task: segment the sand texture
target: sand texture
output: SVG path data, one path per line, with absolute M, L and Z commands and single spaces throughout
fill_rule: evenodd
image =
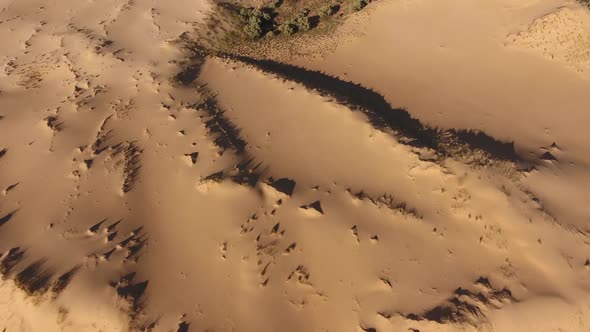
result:
M 590 332 L 590 131 L 590 11 L 576 2 L 563 0 L 379 0 L 346 17 L 329 34 L 302 34 L 263 42 L 259 48 L 222 53 L 195 46 L 207 38 L 207 23 L 215 4 L 204 0 L 129 0 L 80 1 L 0 0 L 0 331 L 134 332 L 291 331 L 379 332 L 388 331 L 487 331 Z

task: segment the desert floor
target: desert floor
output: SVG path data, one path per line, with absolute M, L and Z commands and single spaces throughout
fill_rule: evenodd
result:
M 0 331 L 104 331 L 370 331 L 590 331 L 590 11 L 572 0 L 379 0 L 347 18 L 333 33 L 315 38 L 297 37 L 263 56 L 198 54 L 186 47 L 211 12 L 212 4 L 204 0 L 123 0 L 83 1 L 0 0 Z

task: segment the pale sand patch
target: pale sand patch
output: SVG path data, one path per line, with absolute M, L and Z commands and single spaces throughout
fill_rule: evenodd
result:
M 373 124 L 367 115 L 303 85 L 244 64 L 209 57 L 200 68 L 196 57 L 188 68 L 186 85 L 177 84 L 173 78 L 189 61 L 176 38 L 199 25 L 209 4 L 198 1 L 67 1 L 63 6 L 35 0 L 8 2 L 0 15 L 0 37 L 7 47 L 0 52 L 0 266 L 6 279 L 0 285 L 0 329 L 35 331 L 139 331 L 254 331 L 500 331 L 559 328 L 572 332 L 588 330 L 587 300 L 590 287 L 588 196 L 588 83 L 563 63 L 504 45 L 506 36 L 527 29 L 532 22 L 568 4 L 559 0 L 441 1 L 381 1 L 355 15 L 326 42 L 304 38 L 276 52 L 283 59 L 371 88 L 395 106 L 405 106 L 410 115 L 434 127 L 480 129 L 496 138 L 516 142 L 517 148 L 535 162 L 535 170 L 519 172 L 510 160 L 478 166 L 463 158 L 421 158 L 433 152 L 407 145 L 398 136 Z
M 585 73 L 590 65 L 590 14 L 587 10 L 579 9 L 562 8 L 557 11 L 537 19 L 529 26 L 527 30 L 516 34 L 508 35 L 506 42 L 507 46 L 515 46 L 533 50 L 552 60 L 562 61 L 580 73 Z
M 38 331 L 57 332 L 86 332 L 105 331 L 121 332 L 128 331 L 128 318 L 116 309 L 104 304 L 92 303 L 89 298 L 83 298 L 69 297 L 67 301 L 51 302 L 48 297 L 42 298 L 28 296 L 25 292 L 17 287 L 12 280 L 0 280 L 0 326 L 5 331 L 34 332 Z

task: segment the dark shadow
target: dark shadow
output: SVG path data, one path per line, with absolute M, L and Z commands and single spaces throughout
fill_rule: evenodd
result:
M 207 114 L 208 118 L 205 122 L 205 126 L 213 137 L 213 141 L 215 145 L 222 149 L 222 153 L 228 149 L 232 151 L 240 157 L 241 161 L 228 171 L 222 171 L 209 175 L 204 179 L 217 182 L 221 181 L 225 178 L 229 178 L 233 181 L 239 184 L 254 187 L 259 180 L 263 171 L 260 169 L 261 163 L 256 164 L 245 150 L 247 143 L 240 135 L 240 129 L 229 118 L 225 116 L 225 112 L 218 103 L 215 96 L 204 85 L 200 89 L 200 93 L 206 97 L 198 104 L 194 106 L 195 109 L 203 111 Z M 191 154 L 191 159 L 195 164 L 198 154 Z
M 114 232 L 108 233 L 107 238 L 107 242 L 110 242 L 114 240 L 118 234 L 118 232 L 116 231 Z
M 267 180 L 268 184 L 278 191 L 287 195 L 290 196 L 292 195 L 296 186 L 296 182 L 293 180 L 287 178 L 283 178 L 276 180 L 275 181 L 272 177 Z
M 2 226 L 12 219 L 12 218 L 16 213 L 19 210 L 15 210 L 11 212 L 2 217 L 0 217 L 0 226 Z
M 202 66 L 202 62 L 198 62 L 190 65 L 184 68 L 181 72 L 177 74 L 175 78 L 180 84 L 185 85 L 189 85 L 195 81 L 198 77 L 200 75 Z
M 16 183 L 11 185 L 10 185 L 4 190 L 7 192 L 8 192 L 16 188 L 20 183 Z
M 140 251 L 140 250 L 144 248 L 148 240 L 147 237 L 146 239 L 142 239 L 140 240 L 135 244 L 129 247 L 129 251 L 127 256 L 126 257 L 127 259 L 132 258 L 137 258 Z
M 60 276 L 54 283 L 51 289 L 52 292 L 55 293 L 55 296 L 59 295 L 69 284 L 81 267 L 81 265 L 76 265 L 76 266 Z
M 422 219 L 423 215 L 416 208 L 408 206 L 407 202 L 399 201 L 396 198 L 389 194 L 384 194 L 380 196 L 373 197 L 365 193 L 364 191 L 354 192 L 348 187 L 347 192 L 354 197 L 361 200 L 366 200 L 377 206 L 377 205 L 381 205 L 385 206 L 391 210 L 396 211 L 405 215 L 409 215 L 413 217 L 418 219 Z
M 131 259 L 138 260 L 140 255 L 140 251 L 147 245 L 148 238 L 146 238 L 146 234 L 142 232 L 143 228 L 142 226 L 131 232 L 129 236 L 118 243 L 118 248 L 125 248 L 127 251 L 125 259 Z M 113 249 L 104 253 L 103 257 L 108 260 L 113 253 L 114 253 L 116 248 Z M 133 278 L 133 275 L 128 275 L 128 277 Z M 116 232 L 111 234 L 116 234 Z M 126 279 L 124 277 L 122 280 Z
M 185 86 L 191 85 L 199 76 L 207 53 L 203 48 L 195 44 L 191 44 L 186 47 L 191 51 L 192 55 L 190 59 L 190 64 L 186 65 L 180 72 L 175 75 L 175 81 Z
M 211 174 L 203 179 L 206 181 L 220 182 L 223 180 L 224 176 L 224 175 L 223 171 L 222 171 Z
M 0 263 L 0 274 L 6 276 L 10 274 L 16 265 L 17 265 L 24 259 L 26 251 L 19 247 L 15 247 L 10 249 L 6 255 L 5 255 Z
M 520 159 L 519 158 L 515 151 L 514 142 L 502 142 L 497 140 L 481 131 L 471 130 L 462 130 L 452 129 L 448 131 L 456 136 L 459 140 L 459 141 L 467 144 L 473 148 L 485 151 L 489 153 L 496 158 L 506 160 L 511 160 L 515 161 Z
M 46 125 L 52 130 L 56 132 L 58 132 L 62 130 L 63 128 L 63 122 L 60 122 L 58 117 L 55 115 L 51 115 L 43 119 L 46 121 Z
M 157 323 L 157 319 L 156 321 L 153 321 L 149 320 L 151 321 L 142 322 L 138 324 L 137 325 L 137 330 L 143 332 L 149 332 L 156 328 Z
M 134 188 L 136 183 L 139 178 L 141 167 L 141 156 L 143 152 L 142 148 L 138 146 L 137 141 L 130 141 L 132 142 L 125 141 L 112 146 L 112 156 L 118 156 L 122 155 L 124 161 L 123 170 L 124 179 L 122 189 L 123 193 L 128 193 Z
M 476 280 L 476 284 L 482 285 L 483 286 L 489 289 L 493 288 L 492 287 L 490 282 L 488 278 L 484 277 L 481 277 Z
M 127 246 L 131 241 L 135 239 L 135 235 L 130 235 L 130 236 L 126 238 L 120 242 L 119 241 L 119 246 L 123 247 L 127 247 Z
M 300 207 L 300 208 L 308 210 L 311 209 L 315 210 L 320 213 L 323 214 L 324 214 L 324 212 L 321 206 L 321 202 L 319 200 L 317 201 L 316 201 L 307 205 L 304 205 Z
M 321 202 L 319 200 L 310 204 L 309 207 L 313 209 L 322 214 L 324 214 L 323 207 L 322 209 Z
M 308 21 L 310 26 L 310 29 L 314 29 L 315 28 L 319 25 L 320 21 L 320 17 L 318 15 L 314 15 L 314 16 L 309 17 Z
M 133 272 L 124 276 L 117 282 L 111 282 L 111 286 L 115 288 L 118 295 L 122 298 L 126 299 L 132 306 L 132 316 L 138 314 L 143 308 L 143 301 L 146 297 L 144 295 L 148 285 L 148 280 L 136 283 L 132 283 L 137 273 Z
M 105 223 L 107 219 L 106 218 L 95 224 L 89 228 L 89 232 L 94 233 L 96 233 L 100 228 L 103 223 L 104 225 L 104 221 Z
M 123 187 L 123 192 L 127 193 L 133 189 L 139 177 L 140 172 L 141 168 L 141 160 L 140 158 L 143 151 L 136 143 L 137 142 L 133 141 L 128 146 L 124 153 L 125 162 L 124 169 L 124 175 L 125 177 Z
M 495 290 L 491 289 L 491 285 L 486 277 L 481 277 L 474 282 L 474 285 L 482 285 L 486 287 L 490 286 L 491 292 L 474 292 L 464 288 L 460 287 L 453 292 L 453 296 L 443 303 L 428 310 L 421 314 L 413 314 L 405 315 L 407 319 L 418 321 L 425 320 L 436 322 L 442 324 L 449 322 L 454 323 L 461 323 L 470 322 L 470 317 L 485 320 L 485 313 L 481 310 L 491 303 L 490 299 L 501 301 L 515 301 L 510 290 L 504 288 L 501 290 Z
M 260 60 L 242 56 L 225 54 L 228 58 L 253 65 L 266 72 L 280 76 L 303 85 L 308 88 L 316 90 L 322 94 L 326 94 L 336 98 L 338 102 L 346 105 L 354 111 L 359 111 L 367 115 L 372 125 L 376 128 L 382 130 L 392 129 L 410 140 L 408 144 L 421 147 L 438 148 L 438 130 L 423 126 L 418 120 L 412 118 L 408 112 L 400 108 L 392 108 L 388 102 L 379 94 L 358 84 L 341 80 L 337 78 L 319 72 L 270 60 Z
M 241 185 L 245 185 L 250 187 L 254 187 L 260 178 L 260 174 L 258 170 L 262 163 L 255 164 L 253 158 L 239 162 L 234 168 L 233 173 L 230 177 L 234 182 Z
M 102 254 L 103 258 L 108 261 L 112 255 L 116 250 L 116 248 L 112 248 L 112 249 Z
M 184 155 L 191 158 L 191 160 L 192 164 L 195 165 L 197 161 L 199 153 L 198 152 L 195 152 L 187 154 Z
M 0 158 L 4 157 L 5 156 L 7 152 L 7 148 L 3 148 L 5 149 L 0 150 Z
M 451 308 L 446 306 L 438 306 L 424 313 L 423 317 L 427 320 L 436 322 L 442 324 L 449 321 L 455 322 L 458 320 L 453 317 L 453 312 Z
M 178 327 L 178 328 L 177 332 L 187 332 L 189 331 L 190 323 L 185 322 L 181 322 Z
M 315 71 L 270 60 L 261 60 L 238 55 L 222 54 L 223 57 L 253 65 L 261 70 L 301 84 L 324 95 L 329 95 L 352 110 L 361 112 L 366 115 L 370 123 L 377 129 L 387 132 L 394 131 L 401 142 L 415 147 L 434 149 L 439 155 L 445 157 L 450 156 L 454 150 L 446 145 L 450 142 L 466 145 L 473 149 L 483 150 L 495 158 L 516 161 L 520 159 L 515 152 L 513 142 L 508 143 L 499 141 L 480 131 L 454 129 L 445 131 L 427 126 L 411 116 L 409 112 L 401 108 L 394 108 L 378 93 L 359 84 L 347 81 Z M 453 136 L 449 141 L 448 136 Z
M 135 235 L 141 234 L 140 233 L 143 231 L 144 227 L 142 226 L 140 226 L 138 227 L 131 232 Z
M 118 225 L 122 222 L 122 219 L 119 219 L 119 220 L 115 222 L 107 227 L 107 232 L 109 232 L 109 233 L 114 231 Z
M 84 163 L 89 170 L 92 166 L 94 162 L 94 160 L 92 159 L 86 159 L 82 161 L 84 162 Z
M 251 187 L 255 187 L 258 182 L 267 168 L 261 168 L 262 163 L 255 163 L 253 158 L 248 158 L 248 155 L 244 153 L 241 157 L 242 161 L 234 165 L 232 169 L 217 172 L 208 176 L 203 179 L 205 181 L 212 181 L 218 183 L 226 179 L 228 179 L 240 185 Z
M 132 299 L 134 302 L 136 301 L 143 296 L 148 285 L 148 281 L 144 281 L 138 283 L 126 285 L 118 288 L 117 291 L 118 294 L 123 297 Z
M 548 151 L 543 154 L 542 154 L 540 158 L 543 160 L 552 161 L 557 161 L 557 158 L 552 154 Z
M 47 259 L 41 259 L 32 263 L 16 275 L 15 281 L 18 286 L 31 295 L 37 293 L 45 293 L 49 289 L 54 272 L 44 267 L 46 264 Z
M 331 7 L 332 12 L 331 10 L 331 15 L 333 15 L 339 12 L 341 8 L 342 7 L 338 4 L 337 4 Z
M 200 92 L 204 95 L 209 95 L 205 100 L 194 106 L 195 109 L 204 111 L 209 117 L 205 123 L 206 128 L 214 135 L 214 143 L 224 151 L 230 149 L 239 154 L 243 151 L 246 145 L 246 141 L 240 137 L 240 130 L 232 121 L 225 116 L 224 111 L 217 102 L 216 98 L 204 87 L 202 87 Z
M 108 145 L 104 145 L 107 141 L 111 139 L 113 135 L 113 131 L 111 130 L 110 130 L 105 133 L 106 134 L 98 135 L 95 141 L 92 146 L 92 149 L 96 155 L 100 154 L 104 151 L 110 147 Z

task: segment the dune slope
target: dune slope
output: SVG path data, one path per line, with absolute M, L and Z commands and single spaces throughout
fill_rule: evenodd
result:
M 28 0 L 1 3 L 0 29 L 0 185 L 0 328 L 10 331 L 588 331 L 590 312 L 590 191 L 590 135 L 586 134 L 590 23 L 590 11 L 567 1 L 381 1 L 350 17 L 329 37 L 283 40 L 289 46 L 261 55 L 209 53 L 188 40 L 206 22 L 212 3 L 180 0 L 159 2 L 149 0 L 51 3 Z M 298 56 L 282 52 L 297 47 Z

